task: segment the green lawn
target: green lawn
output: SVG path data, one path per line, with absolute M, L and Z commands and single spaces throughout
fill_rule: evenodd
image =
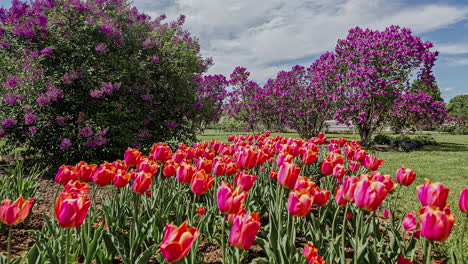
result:
M 458 208 L 459 193 L 463 188 L 468 186 L 468 135 L 454 135 L 431 133 L 430 135 L 436 140 L 438 144 L 434 146 L 425 146 L 418 150 L 409 153 L 393 151 L 373 151 L 377 157 L 385 160 L 385 162 L 379 171 L 385 174 L 394 175 L 396 171 L 403 165 L 416 171 L 417 175 L 417 179 L 412 186 L 402 188 L 400 195 L 400 202 L 399 207 L 402 212 L 416 211 L 420 209 L 420 205 L 416 195 L 416 186 L 422 184 L 425 178 L 435 181 L 442 182 L 446 186 L 450 188 L 448 203 L 451 204 L 452 211 L 456 214 L 457 220 L 451 237 L 447 241 L 448 245 L 453 245 L 454 241 L 461 236 L 464 221 L 468 221 L 466 217 Z M 226 142 L 228 136 L 233 133 L 225 133 L 212 130 L 208 130 L 201 136 L 197 136 L 200 141 L 207 141 L 214 139 Z M 345 134 L 326 134 L 327 138 L 333 138 L 344 137 L 350 139 L 359 139 L 359 135 Z M 273 136 L 280 135 L 286 137 L 298 137 L 297 133 L 272 133 Z M 468 236 L 465 235 L 465 245 L 468 245 Z M 440 247 L 441 251 L 446 247 Z M 248 134 L 246 133 L 235 133 L 238 134 Z

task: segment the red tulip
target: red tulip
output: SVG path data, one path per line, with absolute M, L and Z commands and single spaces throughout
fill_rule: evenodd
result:
M 161 253 L 165 259 L 169 262 L 174 262 L 179 260 L 183 258 L 190 250 L 194 242 L 198 237 L 200 233 L 198 229 L 194 227 L 188 227 L 188 221 L 184 221 L 179 227 L 171 223 L 166 225 L 164 229 L 164 236 L 160 246 Z
M 303 163 L 307 165 L 311 165 L 317 161 L 319 153 L 314 151 L 311 149 L 304 149 L 302 153 L 302 159 Z
M 357 161 L 355 161 L 349 160 L 348 162 L 348 166 L 349 170 L 354 172 L 359 171 L 359 170 L 361 166 L 361 162 Z
M 313 257 L 317 255 L 318 251 L 318 249 L 311 243 L 307 243 L 304 247 L 303 252 L 303 256 L 308 260 L 309 260 Z
M 239 171 L 236 175 L 234 179 L 236 186 L 240 186 L 243 192 L 244 191 L 249 191 L 253 186 L 257 178 L 257 176 L 255 175 L 251 175 L 244 171 Z
M 197 171 L 205 170 L 206 173 L 211 173 L 212 169 L 212 160 L 209 160 L 205 158 L 199 158 L 197 162 L 197 163 L 196 167 Z
M 406 258 L 400 255 L 397 259 L 397 264 L 412 264 L 411 260 L 410 259 L 406 259 Z
M 361 162 L 363 162 L 368 154 L 366 152 L 364 149 L 358 148 L 360 149 L 356 149 L 354 153 L 353 160 Z
M 125 161 L 121 160 L 117 160 L 113 162 L 112 161 L 111 166 L 115 168 L 115 171 L 119 169 L 121 170 L 125 170 L 126 171 L 128 167 L 128 166 Z
M 323 159 L 320 166 L 321 172 L 325 175 L 331 175 L 333 173 L 334 165 L 335 165 L 334 162 L 326 159 Z
M 284 164 L 280 166 L 278 173 L 278 183 L 284 187 L 289 189 L 293 189 L 294 188 L 298 178 L 300 171 L 300 169 L 296 164 L 292 163 L 282 163 Z
M 63 165 L 59 167 L 58 171 L 55 176 L 54 181 L 59 184 L 61 185 L 65 185 L 71 180 L 76 180 L 77 178 L 76 172 L 76 168 L 72 166 Z
M 107 185 L 113 180 L 115 176 L 116 168 L 109 163 L 105 162 L 99 166 L 92 178 L 93 182 L 102 187 Z
M 259 213 L 253 213 L 246 215 L 238 214 L 235 218 L 230 232 L 229 239 L 230 244 L 235 247 L 246 250 L 250 249 L 254 242 L 257 233 L 260 228 L 260 224 L 259 220 L 260 216 Z
M 222 180 L 221 185 L 218 189 L 217 194 L 217 201 L 218 207 L 221 213 L 226 214 L 233 214 L 238 212 L 247 196 L 247 192 L 241 190 L 241 187 L 237 187 L 235 190 L 231 185 L 223 181 Z
M 459 207 L 462 212 L 463 212 L 468 214 L 468 187 L 466 187 L 460 192 Z
M 127 149 L 124 155 L 124 160 L 128 166 L 132 167 L 136 166 L 136 165 L 143 154 L 136 149 L 127 148 Z
M 440 208 L 444 208 L 446 204 L 447 197 L 449 192 L 449 188 L 446 188 L 442 183 L 438 182 L 432 183 L 429 179 L 425 179 L 423 185 L 416 186 L 417 194 L 418 198 L 422 205 L 423 206 L 436 206 Z
M 152 182 L 152 178 L 151 174 L 143 172 L 137 172 L 139 173 L 135 173 L 135 177 L 134 181 L 132 185 L 132 191 L 138 193 L 142 195 L 147 191 Z
M 184 150 L 177 150 L 172 156 L 172 161 L 176 162 L 174 163 L 179 163 L 183 161 L 185 158 L 187 154 Z
M 328 201 L 330 196 L 330 191 L 325 189 L 321 189 L 317 187 L 314 190 L 313 188 L 312 194 L 314 198 L 314 204 L 320 207 L 325 205 Z
M 113 180 L 113 183 L 115 187 L 120 188 L 125 187 L 129 182 L 132 177 L 132 173 L 121 170 L 117 170 L 116 175 Z
M 372 171 L 375 171 L 381 167 L 381 166 L 384 162 L 384 160 L 380 160 L 378 159 L 374 156 L 370 154 L 368 154 L 365 158 L 363 164 L 366 168 Z
M 243 169 L 252 169 L 256 164 L 257 150 L 253 150 L 255 149 L 249 147 L 245 147 L 240 152 L 236 152 L 239 154 L 236 157 L 235 161 L 238 168 Z
M 421 235 L 432 241 L 439 241 L 443 242 L 448 238 L 452 230 L 455 220 L 455 215 L 451 214 L 450 210 L 447 206 L 442 210 L 436 206 L 425 206 L 424 208 L 420 209 L 419 214 L 420 224 L 422 231 Z
M 345 206 L 348 202 L 348 200 L 344 198 L 343 187 L 341 186 L 336 188 L 334 193 L 335 199 L 338 205 L 340 205 Z
M 63 191 L 64 192 L 66 192 L 78 195 L 84 194 L 88 194 L 90 187 L 90 185 L 85 183 L 83 183 L 77 180 L 78 181 L 70 181 L 65 187 Z
M 171 160 L 167 160 L 165 164 L 162 172 L 165 177 L 170 177 L 174 176 L 179 165 L 173 161 Z
M 233 214 L 226 215 L 226 217 L 227 221 L 231 224 L 233 224 L 234 220 L 235 219 L 237 215 L 245 215 L 247 213 L 245 207 L 245 206 L 243 203 L 239 209 L 239 211 Z
M 154 176 L 159 169 L 160 165 L 154 161 L 146 159 L 139 159 L 141 160 L 137 163 L 136 168 L 139 172 L 143 172 L 151 174 L 152 178 Z
M 84 161 L 80 161 L 79 163 L 75 165 L 76 172 L 77 176 L 77 180 L 85 182 L 92 181 L 92 177 L 97 169 L 97 165 L 95 164 L 89 164 L 89 165 L 85 162 Z
M 207 191 L 213 184 L 215 180 L 213 176 L 209 174 L 202 169 L 193 175 L 190 185 L 190 187 L 192 191 L 195 195 L 201 195 Z
M 409 213 L 402 219 L 402 225 L 404 229 L 408 231 L 412 231 L 416 229 L 417 225 L 417 220 L 414 211 L 413 211 Z
M 282 152 L 277 155 L 276 163 L 278 168 L 285 163 L 292 163 L 294 159 L 294 156 L 293 156 L 288 153 Z
M 278 175 L 278 171 L 273 169 L 271 169 L 270 172 L 269 177 L 272 179 L 277 179 Z
M 339 164 L 337 164 L 333 169 L 333 173 L 332 171 L 333 176 L 337 179 L 342 179 L 344 176 L 349 170 L 344 167 L 343 165 Z
M 63 228 L 70 228 L 77 227 L 81 226 L 85 218 L 90 207 L 92 202 L 88 200 L 88 196 L 85 194 L 75 195 L 71 193 L 62 192 L 56 201 L 55 208 L 55 215 L 58 221 L 59 225 Z
M 204 215 L 206 212 L 206 207 L 202 206 L 203 207 L 200 207 L 196 209 L 196 213 L 200 215 Z
M 307 191 L 303 189 L 304 190 L 295 190 L 291 192 L 290 192 L 288 200 L 288 210 L 290 214 L 294 216 L 303 217 L 307 215 L 310 211 L 313 204 L 314 197 L 308 192 Z
M 18 224 L 24 221 L 27 217 L 34 202 L 34 198 L 29 199 L 25 200 L 21 194 L 17 200 L 12 203 L 12 201 L 8 199 L 3 200 L 0 206 L 0 221 L 5 224 L 10 226 Z
M 238 169 L 237 165 L 233 162 L 230 162 L 226 164 L 226 166 L 225 175 L 227 176 L 235 174 L 238 170 Z
M 181 183 L 189 184 L 191 182 L 192 178 L 196 171 L 196 170 L 195 166 L 190 163 L 183 161 L 179 166 L 176 171 L 176 176 L 178 181 Z
M 158 161 L 162 163 L 166 162 L 168 160 L 172 157 L 172 151 L 168 145 L 164 143 L 158 143 L 153 145 L 149 155 L 149 159 L 152 160 Z
M 395 177 L 397 182 L 406 186 L 410 186 L 414 181 L 416 176 L 416 174 L 414 171 L 403 166 L 398 170 L 397 171 Z
M 226 163 L 220 159 L 215 159 L 213 162 L 213 174 L 217 176 L 221 176 L 225 174 L 226 167 Z

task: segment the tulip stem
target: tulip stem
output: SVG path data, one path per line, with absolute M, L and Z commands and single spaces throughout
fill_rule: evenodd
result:
M 68 263 L 68 257 L 70 245 L 70 228 L 66 228 L 65 231 L 66 229 L 66 246 L 64 255 L 65 259 L 64 262 L 66 264 Z
M 227 263 L 226 260 L 225 242 L 225 220 L 222 214 L 221 217 L 221 223 L 222 221 L 221 232 L 222 232 L 221 237 L 222 255 L 222 262 L 223 264 Z
M 355 241 L 354 258 L 355 262 L 353 263 L 359 263 L 359 254 L 358 256 L 359 250 L 359 246 L 361 242 L 360 236 L 360 232 L 362 232 L 362 228 L 363 212 L 362 210 L 359 210 L 358 216 L 356 224 L 355 237 Z
M 432 242 L 426 239 L 426 245 L 427 243 L 426 250 L 426 259 L 425 263 L 427 264 L 431 264 L 432 263 L 431 258 L 431 252 L 432 246 Z
M 342 258 L 341 260 L 342 264 L 346 263 L 345 256 L 345 237 L 347 222 L 348 202 L 345 207 L 345 209 L 343 219 L 343 224 L 341 238 L 341 242 Z
M 7 264 L 11 263 L 10 262 L 11 256 L 11 247 L 12 231 L 12 226 L 9 226 L 8 237 L 7 254 Z
M 335 239 L 335 231 L 336 221 L 338 214 L 340 210 L 340 208 L 338 207 L 335 212 L 332 223 L 332 227 L 331 234 L 332 239 Z M 345 216 L 346 218 L 346 215 Z

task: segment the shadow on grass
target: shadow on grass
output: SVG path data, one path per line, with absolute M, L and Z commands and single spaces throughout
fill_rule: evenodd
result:
M 436 145 L 430 145 L 422 147 L 421 149 L 417 149 L 416 151 L 433 151 L 452 152 L 463 152 L 468 151 L 468 145 L 464 144 L 448 143 L 441 142 Z

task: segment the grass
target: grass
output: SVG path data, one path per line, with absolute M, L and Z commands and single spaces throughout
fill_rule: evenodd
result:
M 393 151 L 373 151 L 373 154 L 379 158 L 386 160 L 379 171 L 384 174 L 394 175 L 397 170 L 402 166 L 415 170 L 417 175 L 415 183 L 408 187 L 402 186 L 398 207 L 400 212 L 405 213 L 412 211 L 417 212 L 421 207 L 416 195 L 416 186 L 422 184 L 425 178 L 429 179 L 434 182 L 441 182 L 450 189 L 448 200 L 453 212 L 457 218 L 451 237 L 446 242 L 445 246 L 435 248 L 447 256 L 447 248 L 456 245 L 456 241 L 460 239 L 463 227 L 464 221 L 468 221 L 468 217 L 461 212 L 458 208 L 459 195 L 462 189 L 468 186 L 468 135 L 454 135 L 434 133 L 429 134 L 436 140 L 438 144 L 433 146 L 425 146 L 415 151 L 409 153 Z M 199 141 L 208 141 L 213 139 L 226 142 L 228 136 L 232 134 L 211 130 L 207 130 L 204 135 L 198 136 Z M 329 138 L 335 138 L 344 137 L 348 139 L 359 139 L 359 135 L 345 134 L 325 134 Z M 295 133 L 272 133 L 272 136 L 295 137 L 300 137 Z M 468 236 L 465 235 L 463 245 L 468 245 Z M 237 134 L 248 134 L 246 133 L 234 133 Z

